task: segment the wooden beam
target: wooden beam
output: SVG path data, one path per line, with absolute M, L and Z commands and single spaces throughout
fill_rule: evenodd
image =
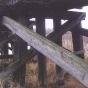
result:
M 76 18 L 72 20 L 68 21 L 64 24 L 63 24 L 59 30 L 60 30 L 58 33 L 53 36 L 53 39 L 51 36 L 51 38 L 54 43 L 57 39 L 58 41 L 58 38 L 62 37 L 62 35 L 66 33 L 66 32 L 70 30 L 74 27 L 84 18 L 85 18 L 85 14 L 84 13 L 82 14 Z M 52 35 L 52 34 L 51 33 L 51 35 Z
M 47 19 L 53 19 L 51 18 L 55 17 L 65 20 L 72 20 L 79 16 L 80 15 L 84 13 L 86 17 L 86 14 L 83 12 L 75 12 L 67 11 L 60 13 L 59 10 L 56 14 L 55 12 L 54 14 L 49 12 L 45 13 L 37 14 L 31 14 L 30 16 L 31 18 L 35 18 L 37 16 L 41 16 L 41 15 L 42 14 L 43 18 L 44 17 Z M 84 20 L 84 19 L 85 18 L 81 19 Z
M 79 28 L 78 26 L 77 31 L 80 35 L 88 37 L 88 29 L 83 28 Z
M 0 59 L 6 59 L 7 58 L 8 59 L 13 58 L 13 55 L 0 55 Z
M 39 86 L 42 88 L 43 88 L 47 85 L 46 82 L 47 84 L 46 77 L 46 58 L 42 53 L 38 53 L 38 74 Z M 40 16 L 41 17 L 37 17 L 36 20 L 36 32 L 41 35 L 45 37 L 45 33 L 46 35 L 45 30 L 45 18 Z
M 2 71 L 4 72 L 0 73 L 0 78 L 3 80 L 5 78 L 9 75 L 13 73 L 14 72 L 19 68 L 25 63 L 28 61 L 30 61 L 34 56 L 38 54 L 38 51 L 32 49 L 30 50 L 22 57 L 20 58 L 22 58 L 20 63 L 19 61 L 21 60 L 19 59 L 12 64 L 4 70 Z M 53 32 L 46 37 L 50 38 L 52 36 L 54 36 L 52 35 L 56 33 Z M 20 65 L 18 64 L 21 63 Z M 14 34 L 13 36 L 15 36 Z M 25 58 L 25 59 L 24 60 L 24 58 Z M 6 73 L 6 74 L 5 75 L 5 73 Z M 2 76 L 3 74 L 3 77 Z M 1 77 L 2 77 L 2 78 L 1 78 Z
M 20 9 L 19 12 L 14 10 L 11 10 L 14 12 L 11 14 L 15 15 L 13 14 L 23 15 L 21 14 L 27 15 L 25 14 L 31 15 L 29 14 L 34 15 L 36 15 L 37 16 L 41 14 L 42 17 L 43 14 L 47 15 L 47 13 L 52 14 L 56 16 L 58 16 L 57 13 L 62 13 L 68 10 L 68 9 L 82 7 L 80 6 L 88 5 L 88 1 L 86 0 L 85 1 L 85 2 L 82 0 L 81 1 L 77 0 L 76 2 L 73 0 L 72 1 L 68 0 L 60 1 L 62 0 L 57 1 L 59 0 L 56 0 L 51 3 L 48 4 L 50 5 L 45 6 L 47 5 L 41 2 L 45 2 L 46 1 L 42 1 L 38 3 L 38 2 L 39 1 L 35 0 L 37 2 L 33 3 L 32 3 L 31 2 L 33 1 L 29 0 L 29 3 L 26 1 L 24 1 L 20 2 L 13 6 L 13 8 Z M 24 4 L 25 2 L 26 2 L 28 3 L 25 4 L 27 5 L 23 8 L 21 8 Z M 69 5 L 67 3 L 68 1 Z M 31 6 L 31 8 L 29 7 Z
M 19 70 L 20 70 L 19 77 L 19 82 L 20 86 L 24 86 L 25 85 L 25 81 L 26 67 L 26 63 L 22 66 L 21 67 Z M 20 50 L 19 53 L 19 57 L 20 57 L 26 53 L 27 51 L 27 43 L 23 40 L 20 38 L 19 41 L 20 46 L 19 49 Z M 28 25 L 27 24 L 29 20 L 29 18 L 28 20 L 26 16 L 20 16 L 18 20 L 18 22 L 27 27 Z M 20 58 L 20 60 L 21 60 L 21 59 Z
M 37 51 L 33 49 L 32 49 L 30 50 L 26 53 L 26 54 L 21 57 L 21 62 L 20 61 L 20 59 L 19 59 L 12 64 L 1 72 L 0 74 L 0 78 L 3 80 L 5 78 L 9 75 L 13 73 L 14 72 L 24 64 L 28 61 L 30 61 L 34 56 L 38 54 L 38 51 Z M 20 62 L 21 64 L 19 64 Z M 51 34 L 50 33 L 50 35 L 51 35 Z M 48 36 L 47 35 L 47 37 L 48 37 Z M 5 73 L 6 73 L 6 74 L 5 75 Z
M 0 77 L 2 77 L 2 75 L 3 73 L 7 73 L 7 75 L 5 74 L 4 74 L 2 79 L 3 79 L 18 69 L 19 68 L 25 63 L 29 60 L 34 57 L 34 56 L 38 54 L 38 51 L 35 50 L 31 54 L 30 53 L 27 56 L 25 55 L 26 57 L 23 57 L 21 61 L 23 61 L 22 64 L 19 65 L 19 61 L 15 62 L 9 67 L 7 69 L 2 72 Z M 55 32 L 50 33 L 46 38 L 47 38 L 53 41 L 52 39 L 54 37 L 55 34 Z M 14 68 L 16 68 L 13 70 L 12 71 L 8 71 Z M 63 29 L 64 25 L 68 24 L 66 23 L 62 26 Z M 61 36 L 58 36 L 58 38 L 57 38 L 58 41 L 58 38 Z M 28 57 L 27 59 L 26 57 Z M 24 60 L 24 58 L 26 59 Z M 15 35 L 12 35 L 15 36 Z M 59 32 L 58 32 L 59 33 Z M 56 33 L 57 34 L 57 33 Z M 56 40 L 56 39 L 55 40 Z M 31 50 L 30 51 L 31 51 Z
M 14 61 L 15 61 L 23 55 L 24 55 L 27 50 L 27 43 L 19 37 L 17 36 L 16 35 L 16 39 L 14 47 Z M 13 76 L 14 81 L 16 81 L 21 85 L 19 86 L 24 86 L 25 82 L 25 75 L 26 71 L 25 73 L 26 69 L 26 63 L 22 66 L 20 66 L 22 67 L 16 70 L 18 71 L 14 72 L 14 78 Z M 27 24 L 25 23 L 27 23 L 25 18 L 27 17 L 21 16 L 18 18 L 18 22 L 26 26 Z M 21 60 L 21 59 L 20 58 L 20 60 Z
M 49 39 L 54 42 L 56 41 L 63 35 L 68 31 L 69 31 L 78 24 L 81 20 L 85 18 L 85 14 L 84 13 L 74 19 L 72 20 L 70 20 L 65 23 L 61 26 L 59 30 L 60 30 L 60 31 L 56 33 L 54 32 L 52 32 L 49 36 L 48 34 L 47 39 Z
M 9 66 L 0 73 L 0 79 L 2 80 L 6 78 L 7 76 L 11 74 L 19 68 L 25 63 L 28 61 L 29 61 L 36 55 L 37 51 L 35 50 L 31 50 L 33 49 L 30 50 L 24 55 L 16 61 Z M 21 59 L 21 60 L 20 61 L 20 59 Z
M 6 43 L 6 44 L 2 46 L 1 51 L 1 55 L 6 55 L 4 54 L 8 55 L 8 43 Z M 8 37 L 8 33 L 3 33 L 3 39 L 6 39 Z M 2 62 L 7 63 L 8 61 L 8 59 L 6 58 L 2 60 L 4 61 Z M 5 35 L 5 36 L 4 37 L 4 35 Z
M 0 77 L 2 77 L 2 79 L 6 78 L 6 77 L 14 72 L 19 68 L 25 63 L 28 61 L 30 61 L 34 56 L 38 54 L 38 51 L 34 50 L 32 50 L 32 49 L 28 51 L 30 52 L 24 55 L 26 56 L 23 56 L 21 62 L 20 63 L 23 63 L 19 65 L 19 62 L 20 59 L 15 62 L 10 66 L 8 67 L 4 70 L 3 71 L 0 75 Z M 55 34 L 55 32 L 53 32 L 46 37 L 47 38 L 52 40 L 52 38 Z M 15 35 L 11 35 L 14 36 L 15 38 Z M 3 74 L 3 78 L 2 75 L 2 73 Z M 63 26 L 64 26 L 64 25 L 63 24 Z M 12 38 L 12 37 L 11 36 L 11 38 Z M 59 38 L 59 37 L 58 36 L 58 38 Z M 24 60 L 24 58 L 25 58 L 25 59 Z M 14 69 L 13 70 L 13 68 L 14 68 Z M 5 75 L 5 73 L 6 73 L 6 74 Z
M 0 3 L 5 5 L 13 5 L 16 6 L 19 5 L 20 3 L 27 3 L 27 4 L 30 4 L 31 3 L 31 4 L 34 4 L 36 6 L 36 4 L 41 5 L 42 4 L 41 8 L 44 8 L 46 4 L 49 4 L 50 6 L 52 6 L 52 7 L 59 7 L 58 9 L 59 9 L 59 11 L 61 11 L 60 9 L 62 8 L 62 10 L 66 10 L 71 8 L 79 8 L 79 7 L 83 7 L 83 6 L 88 5 L 88 1 L 87 0 L 85 0 L 85 2 L 83 0 L 80 1 L 80 0 L 78 0 L 75 2 L 74 0 L 70 1 L 70 0 L 63 0 L 63 1 L 61 0 L 50 1 L 50 0 L 47 1 L 46 0 L 44 0 L 40 2 L 40 1 L 37 1 L 37 0 L 34 1 L 28 0 L 28 1 L 24 1 L 24 0 L 13 0 L 13 1 L 12 0 L 8 0 L 6 1 L 6 0 L 2 0 L 2 1 L 0 1 Z M 33 2 L 36 2 L 36 3 L 33 3 Z M 29 3 L 29 2 L 31 2 Z M 68 2 L 68 4 L 67 3 Z M 81 2 L 79 3 L 79 2 Z M 40 4 L 40 3 L 42 3 Z M 70 4 L 68 5 L 68 4 Z M 20 1 L 20 2 L 19 2 Z M 12 2 L 12 3 L 11 2 Z M 19 3 L 18 3 L 19 2 Z M 17 4 L 16 3 L 17 3 Z M 14 4 L 15 4 L 15 5 Z M 25 7 L 24 8 L 25 8 Z
M 61 69 L 57 64 L 56 67 L 56 84 L 59 85 L 63 85 L 64 83 L 64 73 L 63 69 Z M 60 30 L 61 24 L 61 19 L 57 17 L 55 17 L 53 18 L 54 28 L 54 32 L 57 32 L 55 33 L 62 31 Z M 58 39 L 55 43 L 58 45 L 62 46 L 62 37 L 58 38 Z
M 38 54 L 38 51 L 34 50 L 33 51 L 32 49 L 28 51 L 27 54 L 25 54 L 22 58 L 21 62 L 19 62 L 20 59 L 15 62 L 10 66 L 8 67 L 4 70 L 3 71 L 0 75 L 0 77 L 2 77 L 2 79 L 6 78 L 6 77 L 14 72 L 24 64 L 28 61 L 30 61 L 34 56 Z M 56 34 L 53 32 L 46 37 L 47 38 L 53 40 L 51 38 Z M 18 64 L 21 63 L 20 65 Z M 15 36 L 14 34 L 13 36 Z M 3 75 L 3 77 L 1 76 Z M 58 38 L 59 38 L 59 37 L 58 36 Z M 24 60 L 24 58 L 25 58 L 25 59 Z M 5 75 L 5 73 L 6 73 L 6 74 Z
M 25 41 L 37 50 L 54 62 L 59 66 L 65 70 L 74 77 L 86 86 L 88 87 L 88 63 L 82 59 L 65 49 L 59 46 L 47 39 L 32 31 L 28 28 L 24 26 L 13 20 L 12 19 L 5 16 L 4 15 L 2 23 L 12 31 L 15 33 Z
M 23 2 L 19 2 L 13 6 L 6 6 L 2 12 L 0 14 L 2 16 L 7 15 L 7 17 L 9 13 L 10 16 L 21 16 L 19 15 L 24 16 L 34 17 L 35 18 L 37 16 L 44 16 L 46 18 L 51 18 L 57 16 L 55 17 L 60 17 L 61 19 L 70 20 L 74 19 L 76 17 L 82 13 L 83 12 L 72 12 L 65 10 L 67 11 L 63 11 L 62 9 L 61 5 L 62 6 L 60 3 L 57 5 L 61 7 L 60 10 L 63 12 L 60 12 L 58 7 L 56 6 L 55 5 L 55 10 L 54 11 L 51 9 L 54 9 L 54 7 L 49 7 L 49 4 L 47 8 L 46 5 L 42 5 L 38 3 L 33 3 L 32 2 L 30 6 L 30 3 L 26 3 L 26 5 L 25 7 L 24 5 L 26 1 L 21 1 Z M 23 5 L 24 7 L 25 8 L 21 8 Z M 34 5 L 32 7 L 32 4 L 36 4 Z M 9 8 L 12 7 L 14 8 Z M 17 10 L 20 9 L 19 11 Z M 37 6 L 35 5 L 37 4 Z M 31 7 L 31 10 L 30 8 Z M 9 11 L 6 11 L 7 10 Z
M 80 32 L 76 31 L 77 27 L 81 27 L 81 23 L 77 24 L 79 25 L 75 25 L 77 26 L 72 29 L 72 33 L 73 45 L 74 52 L 81 51 L 79 50 L 84 50 L 83 47 L 83 36 L 78 33 Z M 84 53 L 80 54 L 78 54 L 78 56 L 84 59 Z

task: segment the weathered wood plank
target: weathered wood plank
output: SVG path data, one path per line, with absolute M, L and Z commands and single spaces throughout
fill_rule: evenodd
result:
M 29 54 L 26 56 L 25 54 L 26 57 L 23 58 L 22 59 L 23 63 L 22 61 L 22 64 L 19 65 L 18 61 L 13 63 L 12 65 L 7 68 L 5 68 L 7 69 L 3 71 L 0 75 L 1 78 L 2 76 L 2 74 L 4 75 L 3 76 L 2 80 L 3 79 L 15 71 L 25 63 L 30 59 L 34 57 L 34 56 L 38 54 L 38 51 L 34 50 L 32 54 L 31 55 Z M 53 41 L 52 39 L 55 34 L 55 32 L 53 32 L 49 34 L 46 38 L 47 38 Z M 4 74 L 3 73 L 8 73 L 7 74 L 7 75 Z M 15 68 L 16 69 L 12 70 L 11 69 Z M 64 25 L 61 27 L 64 27 L 65 23 Z M 57 39 L 58 41 L 59 36 Z M 23 61 L 24 58 L 26 59 L 24 60 Z M 9 71 L 10 69 L 12 71 Z M 26 58 L 27 56 L 28 58 Z M 14 35 L 13 34 L 13 36 L 14 36 Z M 15 37 L 16 37 L 16 36 L 15 35 Z M 16 65 L 15 66 L 15 64 L 16 64 Z
M 31 50 L 30 49 L 28 54 L 25 54 L 25 57 L 23 56 L 21 62 L 22 64 L 19 65 L 19 61 L 20 59 L 12 64 L 12 65 L 5 69 L 5 70 L 3 70 L 3 72 L 0 74 L 0 77 L 2 77 L 2 79 L 6 78 L 8 75 L 12 74 L 13 72 L 16 71 L 18 68 L 20 68 L 24 63 L 26 63 L 27 61 L 30 61 L 32 57 L 33 58 L 36 55 L 38 54 L 38 51 L 34 50 L 32 52 L 30 52 Z M 46 38 L 51 39 L 52 40 L 52 38 L 55 34 L 53 31 L 51 34 L 48 35 Z M 3 77 L 2 77 L 2 74 L 3 74 Z M 26 59 L 24 60 L 24 58 Z M 15 37 L 17 37 L 15 36 Z M 15 68 L 13 69 L 13 68 Z M 5 74 L 5 73 L 7 73 Z M 6 74 L 8 74 L 6 75 Z M 13 36 L 14 36 L 14 35 Z M 59 38 L 59 37 L 58 37 Z M 26 58 L 27 57 L 27 58 Z
M 30 61 L 34 56 L 38 54 L 38 51 L 34 50 L 29 50 L 29 53 L 27 55 L 26 53 L 24 57 L 23 55 L 21 62 L 20 63 L 23 63 L 19 65 L 19 62 L 20 59 L 15 62 L 8 67 L 4 70 L 2 71 L 4 72 L 0 73 L 0 79 L 2 77 L 2 79 L 6 78 L 7 76 L 11 74 L 19 68 L 25 63 L 28 61 Z M 52 35 L 53 33 L 56 34 L 53 32 L 47 36 L 50 40 L 50 37 L 54 36 Z M 2 75 L 2 73 L 3 74 L 3 78 Z M 31 51 L 31 52 L 30 53 L 30 51 Z M 24 60 L 24 58 L 25 58 L 25 59 Z M 6 73 L 6 74 L 5 75 L 5 73 Z
M 64 20 L 73 20 L 74 19 L 83 13 L 86 15 L 84 12 L 75 12 L 67 11 L 60 13 L 58 10 L 58 13 L 57 11 L 55 16 L 55 14 L 51 14 L 50 12 L 38 14 L 34 14 L 30 15 L 31 18 L 35 18 L 37 16 L 41 16 L 41 15 L 47 19 L 52 19 L 53 17 L 57 17 Z M 85 18 L 81 19 L 84 20 L 84 19 Z
M 4 16 L 3 19 L 3 25 L 4 25 L 9 28 L 9 29 L 15 33 L 25 41 L 33 47 L 43 54 L 58 65 L 59 66 L 65 70 L 74 77 L 82 83 L 88 87 L 88 63 L 82 59 L 81 59 L 77 56 L 65 49 L 59 46 L 47 39 L 32 31 L 26 27 L 13 20 L 9 18 Z

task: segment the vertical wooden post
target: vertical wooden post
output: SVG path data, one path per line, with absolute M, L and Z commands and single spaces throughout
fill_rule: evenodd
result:
M 83 36 L 79 34 L 77 30 L 76 31 L 77 27 L 81 27 L 81 22 L 73 29 L 72 30 L 72 34 L 73 42 L 73 46 L 74 52 L 78 51 L 83 50 Z M 84 53 L 80 53 L 82 54 L 78 54 L 79 57 L 84 58 Z
M 63 85 L 64 83 L 64 74 L 63 69 L 61 69 L 57 64 L 56 67 L 56 84 L 59 85 Z M 61 19 L 57 17 L 55 17 L 53 18 L 54 28 L 54 32 L 58 33 L 56 32 L 60 31 L 61 23 Z M 54 42 L 57 44 L 61 46 L 62 46 L 62 37 L 58 39 L 58 41 Z
M 17 60 L 18 59 L 27 52 L 27 43 L 23 40 L 17 36 L 16 39 L 16 41 L 14 47 L 14 59 Z M 15 81 L 19 82 L 20 86 L 24 86 L 25 82 L 25 77 L 26 67 L 26 63 L 14 73 L 14 77 Z M 18 18 L 18 22 L 19 22 L 24 25 L 27 26 L 26 23 L 27 18 L 26 20 L 25 17 L 22 16 Z M 19 62 L 19 64 L 20 64 L 20 63 Z
M 6 44 L 2 47 L 2 51 L 1 54 L 4 55 L 6 55 L 4 54 L 8 55 L 8 43 Z M 4 33 L 2 33 L 2 38 L 5 39 L 8 37 L 8 33 L 6 32 Z M 3 63 L 7 63 L 8 61 L 8 59 L 6 57 L 3 61 L 5 62 Z M 4 64 L 5 65 L 7 65 L 3 67 L 5 67 L 8 65 Z
M 38 74 L 39 86 L 41 87 L 45 87 L 46 85 L 46 58 L 43 54 L 39 53 L 38 56 Z M 36 32 L 41 35 L 44 36 L 45 36 L 45 18 L 41 17 L 37 17 L 36 20 Z
M 15 61 L 19 59 L 19 47 L 18 36 L 16 36 L 14 44 L 14 53 L 13 60 Z M 13 81 L 15 82 L 19 82 L 19 69 L 17 69 L 13 74 Z
M 20 68 L 19 79 L 19 84 L 22 86 L 24 86 L 25 82 L 25 78 L 26 68 L 26 63 Z M 22 47 L 21 46 L 20 52 L 20 56 L 25 55 L 25 54 L 27 51 L 27 43 L 23 40 L 21 39 L 22 42 L 20 43 Z M 26 17 L 23 16 L 19 17 L 19 21 L 18 19 L 19 23 L 20 23 L 25 26 L 28 26 L 28 20 L 30 20 Z

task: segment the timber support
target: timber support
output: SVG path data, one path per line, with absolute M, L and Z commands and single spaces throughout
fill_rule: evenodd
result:
M 86 50 L 84 50 L 83 41 L 83 36 L 84 36 L 88 37 L 88 30 L 85 30 L 81 25 L 81 20 L 85 20 L 85 16 L 86 16 L 84 12 L 77 12 L 69 11 L 69 9 L 77 8 L 78 9 L 83 9 L 81 8 L 88 5 L 88 0 L 78 0 L 33 0 L 0 0 L 0 61 L 5 63 L 6 64 L 5 69 L 1 72 L 0 73 L 0 81 L 4 79 L 11 74 L 12 74 L 12 78 L 13 82 L 18 83 L 19 83 L 20 86 L 25 87 L 26 64 L 26 62 L 30 61 L 36 56 L 38 67 L 37 67 L 38 72 L 35 74 L 38 74 L 38 85 L 36 85 L 40 88 L 46 88 L 48 83 L 47 76 L 48 78 L 47 72 L 48 64 L 47 66 L 48 60 L 45 58 L 48 58 L 55 63 L 55 67 L 56 75 L 55 74 L 52 76 L 56 77 L 54 81 L 56 82 L 54 82 L 57 86 L 61 86 L 65 84 L 64 79 L 65 79 L 64 70 L 70 74 L 83 84 L 88 87 L 88 64 L 84 59 L 84 54 Z M 68 31 L 72 31 L 72 36 L 73 52 L 69 51 L 69 50 L 64 48 L 62 44 L 63 42 L 62 36 Z M 47 30 L 45 30 L 45 19 L 53 19 L 53 32 L 46 36 L 47 32 Z M 62 24 L 61 21 L 63 20 L 67 20 L 66 23 Z M 8 66 L 10 59 L 12 62 L 12 64 Z M 35 20 L 30 20 L 31 18 L 35 18 Z M 34 27 L 35 25 L 35 29 L 34 31 Z

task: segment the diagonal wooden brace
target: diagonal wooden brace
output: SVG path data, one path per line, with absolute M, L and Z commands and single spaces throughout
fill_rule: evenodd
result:
M 3 19 L 3 24 L 7 27 L 12 31 L 14 32 L 25 41 L 37 50 L 43 54 L 58 65 L 59 66 L 65 70 L 74 77 L 82 83 L 88 87 L 88 63 L 85 61 L 81 59 L 77 56 L 65 49 L 59 46 L 47 39 L 32 31 L 26 27 L 13 20 L 9 18 L 4 16 Z M 76 21 L 78 21 L 77 19 Z

